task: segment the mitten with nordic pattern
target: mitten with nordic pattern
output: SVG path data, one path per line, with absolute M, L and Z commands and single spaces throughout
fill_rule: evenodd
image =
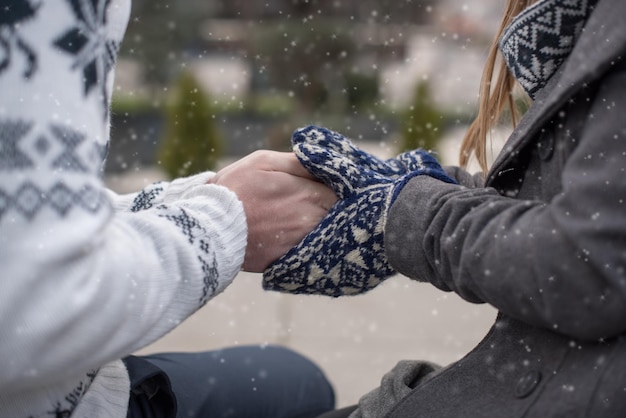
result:
M 435 162 L 433 168 L 440 168 L 436 160 L 423 150 L 414 150 L 403 153 L 395 157 L 384 160 L 356 147 L 350 140 L 343 135 L 323 127 L 313 126 L 309 126 L 304 128 L 297 130 L 292 137 L 292 143 L 295 148 L 301 144 L 316 145 L 339 154 L 358 165 L 383 175 L 393 177 L 399 177 L 415 170 L 424 169 L 424 166 Z M 429 155 L 425 162 L 424 155 Z
M 382 174 L 377 170 L 388 170 L 378 159 L 374 160 L 354 147 L 346 147 L 345 138 L 328 130 L 309 127 L 295 132 L 292 141 L 295 154 L 308 171 L 333 189 L 340 198 L 315 229 L 286 254 L 267 268 L 262 276 L 264 289 L 293 293 L 317 294 L 337 296 L 363 293 L 373 288 L 394 273 L 386 257 L 383 245 L 384 231 L 387 213 L 401 189 L 412 177 L 419 175 L 428 175 L 447 182 L 454 182 L 431 155 L 423 151 L 414 151 L 405 159 L 412 169 L 403 174 Z

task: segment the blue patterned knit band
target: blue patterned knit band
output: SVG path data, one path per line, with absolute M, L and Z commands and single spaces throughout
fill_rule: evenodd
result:
M 506 30 L 498 43 L 508 68 L 533 100 L 535 95 L 548 81 L 570 54 L 597 0 L 540 0 L 517 16 Z

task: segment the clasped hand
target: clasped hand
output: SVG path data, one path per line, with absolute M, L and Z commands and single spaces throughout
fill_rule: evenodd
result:
M 415 176 L 426 175 L 445 182 L 453 182 L 433 156 L 424 150 L 415 150 L 401 154 L 394 159 L 382 160 L 357 148 L 345 137 L 328 129 L 311 126 L 296 131 L 292 138 L 293 150 L 298 159 L 307 170 L 333 189 L 340 199 L 315 228 L 296 246 L 264 271 L 263 284 L 265 289 L 293 293 L 321 294 L 334 297 L 365 292 L 375 287 L 384 280 L 395 273 L 385 254 L 384 236 L 387 213 L 404 185 Z
M 265 289 L 294 293 L 309 293 L 336 296 L 361 293 L 373 288 L 394 273 L 386 257 L 384 247 L 384 232 L 387 213 L 401 189 L 412 178 L 419 175 L 427 175 L 446 182 L 453 182 L 432 155 L 422 150 L 414 150 L 387 160 L 382 160 L 357 148 L 345 137 L 329 130 L 312 126 L 294 132 L 292 139 L 294 154 L 269 151 L 258 151 L 219 171 L 209 182 L 227 187 L 242 201 L 248 224 L 248 241 L 243 269 L 252 272 L 263 272 L 263 285 Z
M 262 272 L 272 263 L 301 241 L 318 224 L 337 200 L 335 193 L 328 187 L 320 182 L 302 166 L 294 154 L 270 151 L 257 151 L 218 171 L 209 183 L 226 187 L 235 193 L 243 204 L 248 226 L 248 240 L 243 269 L 250 272 Z

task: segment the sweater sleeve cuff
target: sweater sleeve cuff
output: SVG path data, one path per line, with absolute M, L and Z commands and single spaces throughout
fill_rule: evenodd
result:
M 183 198 L 183 196 L 188 190 L 200 185 L 205 185 L 216 173 L 208 171 L 190 176 L 176 179 L 171 182 L 164 193 L 163 202 L 167 204 L 175 202 Z
M 220 279 L 215 294 L 220 293 L 230 282 L 240 270 L 243 263 L 247 244 L 247 223 L 243 205 L 234 192 L 223 186 L 201 183 L 185 188 L 184 192 L 180 192 L 178 204 L 184 207 L 193 207 L 200 217 L 199 221 L 211 228 L 205 228 L 208 235 L 209 242 L 218 243 L 219 260 L 218 275 Z

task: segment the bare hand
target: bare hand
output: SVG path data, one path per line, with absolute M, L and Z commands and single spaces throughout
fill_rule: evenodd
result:
M 227 187 L 236 194 L 243 204 L 248 224 L 248 241 L 243 269 L 250 272 L 260 272 L 298 243 L 317 225 L 336 201 L 337 197 L 331 189 L 319 182 L 303 168 L 293 153 L 268 151 L 257 151 L 219 171 L 209 182 Z

